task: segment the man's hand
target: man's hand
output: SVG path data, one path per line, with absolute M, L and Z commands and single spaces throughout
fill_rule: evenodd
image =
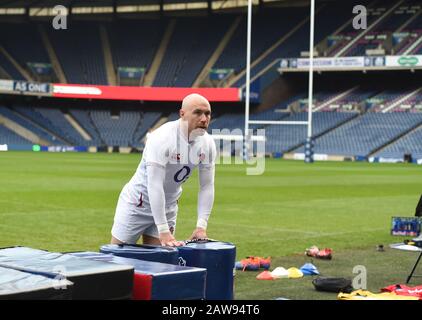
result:
M 199 239 L 203 239 L 207 238 L 206 230 L 202 228 L 197 227 L 193 232 L 189 240 Z
M 159 233 L 159 239 L 162 246 L 167 246 L 174 247 L 183 246 L 185 242 L 181 241 L 177 241 L 170 232 Z

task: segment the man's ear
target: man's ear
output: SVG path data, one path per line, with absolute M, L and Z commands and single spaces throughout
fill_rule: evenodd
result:
M 179 111 L 179 116 L 182 117 L 184 116 L 184 111 L 185 110 L 181 109 Z

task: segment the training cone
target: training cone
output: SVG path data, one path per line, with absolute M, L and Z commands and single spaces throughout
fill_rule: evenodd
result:
M 288 272 L 288 277 L 291 278 L 299 278 L 303 277 L 303 273 L 298 269 L 294 267 L 292 267 L 287 270 Z
M 271 273 L 272 272 L 266 271 L 264 271 L 262 272 L 256 276 L 256 279 L 261 280 L 275 280 L 275 279 Z
M 305 263 L 300 269 L 300 270 L 303 274 L 304 275 L 319 275 L 319 272 L 315 265 L 314 265 L 311 263 Z
M 281 267 L 276 267 L 271 273 L 274 278 L 279 279 L 284 278 L 288 278 L 289 274 L 287 270 L 285 268 Z

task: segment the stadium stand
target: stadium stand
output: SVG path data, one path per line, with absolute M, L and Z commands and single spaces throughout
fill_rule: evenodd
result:
M 29 24 L 14 24 L 12 27 L 3 23 L 0 26 L 0 43 L 15 60 L 23 67 L 29 71 L 28 63 L 50 63 L 47 53 L 43 45 L 39 34 L 36 28 Z
M 131 146 L 133 137 L 137 126 L 141 118 L 141 113 L 134 111 L 120 111 L 119 114 L 112 115 L 109 110 L 92 110 L 90 113 L 91 118 L 101 136 L 102 140 L 109 146 L 120 146 L 127 147 Z
M 286 125 L 282 126 L 278 125 L 271 125 L 266 128 L 266 152 L 280 152 L 284 153 L 292 150 L 300 145 L 303 145 L 306 139 L 307 127 L 302 125 Z M 313 136 L 318 136 L 331 130 L 350 120 L 358 115 L 356 112 L 315 112 L 313 115 Z M 303 113 L 294 114 L 282 120 L 289 121 L 306 121 L 308 114 L 301 112 Z
M 364 35 L 345 51 L 342 52 L 342 56 L 354 56 L 365 55 L 367 49 L 379 49 L 384 50 L 386 54 L 397 52 L 402 53 L 414 42 L 415 37 L 409 35 L 403 39 L 403 32 L 416 31 L 420 26 L 420 22 L 418 17 L 420 7 L 418 2 L 413 0 L 406 1 L 392 1 L 374 2 L 368 5 L 368 30 L 358 31 L 354 30 L 351 23 L 348 24 L 334 36 L 329 38 L 328 47 L 323 54 L 329 56 L 334 56 L 344 48 L 351 40 L 356 38 L 360 35 Z M 394 42 L 394 36 L 395 32 L 400 32 L 400 46 Z M 389 14 L 389 10 L 395 8 Z M 414 18 L 418 19 L 411 21 Z M 382 18 L 379 22 L 379 18 Z
M 255 76 L 256 74 L 270 63 L 279 58 L 285 56 L 298 56 L 302 50 L 306 50 L 306 43 L 301 41 L 297 41 L 297 39 L 304 39 L 309 36 L 309 28 L 307 24 L 302 22 L 307 18 L 307 11 L 299 8 L 292 12 L 281 11 L 273 15 L 269 14 L 262 17 L 257 17 L 254 21 L 255 28 L 252 32 L 253 36 L 253 40 L 251 56 L 251 61 L 255 60 L 266 51 L 266 56 L 255 66 L 251 70 L 251 77 Z M 245 68 L 245 63 L 244 59 L 238 59 L 238 55 L 245 56 L 246 40 L 246 21 L 243 21 L 243 25 L 238 26 L 240 31 L 233 36 L 233 39 L 214 66 L 216 68 L 233 68 L 237 74 Z M 245 83 L 244 76 L 231 86 L 238 87 Z M 294 33 L 284 41 L 280 43 L 280 39 L 290 32 Z M 282 16 L 284 19 L 278 20 L 276 16 Z M 278 44 L 275 48 L 271 48 L 274 44 Z M 294 28 L 298 26 L 297 30 Z
M 418 128 L 410 132 L 404 136 L 399 140 L 389 145 L 385 148 L 378 152 L 373 155 L 376 157 L 393 158 L 400 159 L 404 159 L 404 156 L 408 154 L 415 158 L 422 159 L 422 127 L 419 126 Z
M 322 136 L 315 141 L 315 153 L 333 155 L 362 156 L 366 157 L 374 152 L 422 123 L 422 114 L 399 113 L 367 113 L 352 120 L 339 127 L 339 128 Z M 294 152 L 304 152 L 303 147 Z M 316 117 L 314 125 L 318 126 L 318 121 Z
M 174 31 L 162 63 L 154 83 L 155 86 L 165 86 L 190 87 L 193 83 L 204 65 L 229 27 L 231 21 L 231 17 L 226 17 L 187 18 L 179 18 L 176 23 L 176 27 Z
M 7 58 L 1 51 L 0 54 L 0 65 L 3 70 L 8 74 L 7 78 L 10 78 L 16 80 L 25 80 L 25 79 L 22 75 L 16 68 Z
M 26 72 L 34 76 L 27 63 L 52 64 L 40 31 L 45 31 L 69 83 L 110 85 L 107 69 L 117 73 L 120 67 L 144 68 L 147 75 L 156 56 L 169 25 L 175 24 L 152 83 L 153 86 L 191 87 L 236 19 L 241 19 L 239 24 L 211 68 L 234 69 L 228 81 L 219 85 L 245 88 L 245 57 L 246 35 L 246 16 L 244 11 L 229 10 L 223 14 L 202 14 L 150 15 L 146 13 L 129 19 L 125 18 L 100 19 L 96 21 L 71 20 L 73 26 L 66 30 L 55 30 L 42 20 L 28 20 L 11 23 L 0 21 L 0 66 L 0 78 L 26 80 Z M 404 153 L 418 153 L 422 110 L 422 84 L 415 75 L 411 80 L 403 82 L 390 73 L 388 78 L 380 73 L 374 77 L 343 74 L 333 80 L 322 78 L 315 82 L 313 99 L 314 113 L 313 135 L 316 140 L 315 152 L 333 155 L 357 156 L 387 156 L 402 157 Z M 160 123 L 177 119 L 179 113 L 164 106 L 139 105 L 125 108 L 119 102 L 93 107 L 90 102 L 69 104 L 59 101 L 55 104 L 21 99 L 12 103 L 1 103 L 0 115 L 18 124 L 53 145 L 104 146 L 118 146 L 142 149 L 148 132 Z M 351 0 L 343 2 L 318 2 L 316 10 L 315 49 L 316 56 L 363 56 L 372 54 L 370 50 L 380 53 L 409 55 L 422 54 L 422 6 L 418 0 Z M 305 77 L 289 77 L 279 74 L 276 67 L 281 58 L 308 56 L 309 8 L 305 6 L 267 7 L 263 4 L 254 11 L 252 28 L 251 77 L 263 86 L 259 89 L 263 99 L 271 96 L 265 90 L 281 79 L 295 83 L 291 92 L 282 85 L 275 86 L 284 93 L 261 108 L 257 105 L 252 105 L 250 120 L 272 120 L 303 121 L 307 119 L 308 102 Z M 251 129 L 265 128 L 267 138 L 266 147 L 268 153 L 302 152 L 306 134 L 306 126 L 289 126 L 250 124 Z M 245 120 L 243 104 L 239 103 L 227 112 L 227 106 L 214 109 L 210 129 L 244 130 Z M 368 14 L 368 30 L 354 30 L 352 8 L 357 4 L 366 5 Z M 0 137 L 0 143 L 13 140 L 15 144 L 31 143 L 17 135 L 12 140 L 10 130 L 3 127 L 4 137 Z M 92 138 L 87 140 L 69 121 L 68 115 Z M 105 29 L 110 44 L 108 53 L 104 41 L 104 34 L 99 31 Z M 134 82 L 129 85 L 143 84 Z
M 64 131 L 49 119 L 45 117 L 39 112 L 35 109 L 28 106 L 18 105 L 13 107 L 13 110 L 17 112 L 22 116 L 31 121 L 37 124 L 43 128 L 48 130 L 53 133 L 55 137 L 57 137 L 62 141 L 64 141 L 66 145 L 72 144 L 76 144 L 76 141 L 73 140 L 71 136 L 67 135 Z
M 65 119 L 63 112 L 59 109 L 49 108 L 34 108 L 34 110 L 50 121 L 55 127 L 59 128 L 64 136 L 75 145 L 86 146 L 90 143 L 82 137 L 69 122 L 69 121 Z
M 303 8 L 295 8 L 291 10 L 279 10 L 259 16 L 254 17 L 253 30 L 252 28 L 253 42 L 251 56 L 252 61 L 276 42 L 293 28 L 302 20 L 306 18 L 307 10 Z M 245 68 L 245 59 L 239 59 L 239 57 L 244 57 L 246 53 L 245 51 L 246 45 L 246 18 L 242 22 L 238 27 L 231 41 L 227 46 L 214 66 L 216 68 L 233 68 L 237 72 Z
M 0 124 L 0 135 L 1 139 L 0 144 L 8 144 L 12 145 L 15 144 L 19 145 L 32 144 L 32 142 L 22 137 L 4 126 Z
M 280 120 L 290 115 L 288 108 L 292 103 L 304 97 L 304 94 L 298 94 L 291 98 L 263 111 L 250 114 L 250 120 Z M 220 115 L 216 115 L 212 121 L 209 127 L 210 130 L 216 129 L 220 130 L 225 129 L 233 130 L 238 129 L 243 132 L 245 123 L 245 114 L 225 113 Z M 252 124 L 249 129 L 254 129 L 263 128 L 265 125 L 256 124 Z
M 157 49 L 168 20 L 154 19 L 149 20 L 131 21 L 121 21 L 108 24 L 107 27 L 110 39 L 113 59 L 115 68 L 122 67 L 139 67 L 149 69 L 154 55 Z
M 170 114 L 169 113 L 167 121 L 173 121 L 178 119 L 179 118 L 179 114 L 178 112 L 174 112 Z
M 376 91 L 368 89 L 359 88 L 355 88 L 347 94 L 341 96 L 330 103 L 323 102 L 322 100 L 317 108 L 320 111 L 339 111 L 337 110 L 350 111 L 354 110 L 357 111 L 362 110 L 366 110 L 364 101 L 369 98 L 375 95 Z
M 57 138 L 53 135 L 43 129 L 43 128 L 27 119 L 24 118 L 17 113 L 4 106 L 0 106 L 0 115 L 1 115 L 20 125 L 38 136 L 42 139 L 43 139 L 53 144 L 57 143 Z
M 277 27 L 284 32 L 277 33 L 279 37 L 274 39 L 273 43 L 279 44 L 270 51 L 266 52 L 266 56 L 259 60 L 256 64 L 251 66 L 251 77 L 252 79 L 281 57 L 300 57 L 301 52 L 309 52 L 308 42 L 304 41 L 297 41 L 297 39 L 305 39 L 309 38 L 309 21 L 307 20 L 308 14 L 307 10 L 295 12 L 295 17 L 292 17 L 292 11 L 285 12 L 286 16 L 282 25 Z M 351 3 L 344 5 L 335 3 L 318 8 L 316 15 L 318 22 L 315 26 L 315 43 L 319 43 L 337 29 L 344 20 L 340 19 L 349 16 L 352 8 Z M 252 42 L 253 47 L 260 47 L 259 39 L 266 38 L 265 28 L 257 29 L 253 36 Z M 245 87 L 245 78 L 237 80 L 233 85 L 235 87 Z M 276 41 L 290 32 L 293 32 L 290 37 L 279 43 Z M 330 19 L 334 16 L 338 17 L 338 19 Z M 253 57 L 257 57 L 258 52 Z M 306 23 L 299 24 L 301 21 Z M 244 44 L 241 48 L 245 48 Z M 245 33 L 244 38 L 247 38 Z M 241 65 L 244 69 L 244 64 Z M 294 20 L 300 18 L 301 20 Z
M 137 147 L 142 147 L 144 146 L 143 139 L 146 135 L 149 130 L 151 129 L 161 116 L 161 112 L 145 112 L 147 113 L 143 113 L 139 123 L 133 135 L 132 146 Z M 172 120 L 168 120 L 166 121 L 170 121 Z
M 98 146 L 101 145 L 105 145 L 105 142 L 102 140 L 97 128 L 95 126 L 89 114 L 89 111 L 85 110 L 77 109 L 69 109 L 69 113 L 87 132 L 90 136 L 92 140 L 90 145 Z
M 69 83 L 101 84 L 108 85 L 106 73 L 104 58 L 102 50 L 99 32 L 99 27 L 97 23 L 85 22 L 73 22 L 71 28 L 63 30 L 56 30 L 46 26 L 45 30 L 48 30 L 48 35 L 60 61 Z

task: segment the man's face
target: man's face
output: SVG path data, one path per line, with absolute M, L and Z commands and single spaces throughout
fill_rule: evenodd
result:
M 189 136 L 194 130 L 196 135 L 203 135 L 207 130 L 210 122 L 211 116 L 211 109 L 209 105 L 205 103 L 199 103 L 195 104 L 186 110 L 180 110 L 182 119 L 188 123 L 188 130 Z

